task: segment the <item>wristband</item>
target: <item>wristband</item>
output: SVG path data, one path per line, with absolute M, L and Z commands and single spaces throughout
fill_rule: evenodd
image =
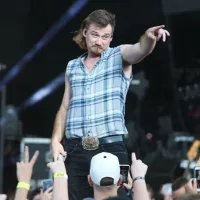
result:
M 17 188 L 23 188 L 29 190 L 30 188 L 30 184 L 28 184 L 24 182 L 20 182 L 17 184 Z
M 54 173 L 54 177 L 53 175 L 54 179 L 57 178 L 64 178 L 68 179 L 68 175 L 65 173 Z
M 133 183 L 137 180 L 145 180 L 145 178 L 141 176 L 139 176 L 133 179 Z

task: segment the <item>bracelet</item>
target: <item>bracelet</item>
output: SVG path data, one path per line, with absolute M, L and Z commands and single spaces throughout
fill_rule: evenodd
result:
M 139 176 L 133 179 L 133 183 L 137 180 L 145 180 L 145 178 L 141 176 Z
M 68 179 L 68 175 L 65 173 L 54 173 L 54 176 L 52 177 L 57 178 L 61 177 L 62 179 L 62 177 Z
M 29 190 L 30 190 L 30 184 L 28 184 L 24 182 L 20 182 L 17 184 L 17 188 L 23 188 Z

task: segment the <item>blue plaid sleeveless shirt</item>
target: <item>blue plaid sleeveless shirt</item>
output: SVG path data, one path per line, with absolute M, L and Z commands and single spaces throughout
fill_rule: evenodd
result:
M 65 130 L 67 138 L 78 138 L 88 136 L 93 136 L 102 137 L 120 134 L 127 134 L 127 130 L 125 126 L 124 116 L 125 112 L 125 102 L 127 93 L 131 80 L 124 75 L 122 63 L 122 57 L 119 45 L 118 47 L 113 48 L 109 48 L 103 52 L 102 52 L 100 60 L 96 63 L 92 71 L 88 72 L 84 64 L 84 59 L 87 54 L 85 54 L 76 59 L 69 62 L 67 66 L 66 72 L 68 76 L 72 92 L 72 97 L 67 115 L 66 128 Z

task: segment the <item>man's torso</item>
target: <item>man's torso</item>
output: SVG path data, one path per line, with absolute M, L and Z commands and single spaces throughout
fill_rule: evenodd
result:
M 96 63 L 91 72 L 89 72 L 84 64 L 84 56 L 69 62 L 67 68 L 67 75 L 68 75 L 72 92 L 72 96 L 67 117 L 66 132 L 67 137 L 74 138 L 74 137 L 95 136 L 102 137 L 119 134 L 126 134 L 127 132 L 124 122 L 125 100 L 131 79 L 126 78 L 123 71 L 121 51 L 119 46 L 115 48 L 110 48 L 103 52 L 100 60 Z

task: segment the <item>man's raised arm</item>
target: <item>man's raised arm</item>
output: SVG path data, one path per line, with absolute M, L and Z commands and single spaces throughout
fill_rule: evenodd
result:
M 168 36 L 170 35 L 168 31 L 163 29 L 164 27 L 164 25 L 160 25 L 162 26 L 153 27 L 148 29 L 142 37 L 141 37 L 139 42 L 133 45 L 126 44 L 120 46 L 122 54 L 123 61 L 128 64 L 130 65 L 135 64 L 139 62 L 148 55 L 152 52 L 155 47 L 157 41 L 159 41 L 162 36 L 163 42 L 167 41 L 166 40 L 166 36 Z

